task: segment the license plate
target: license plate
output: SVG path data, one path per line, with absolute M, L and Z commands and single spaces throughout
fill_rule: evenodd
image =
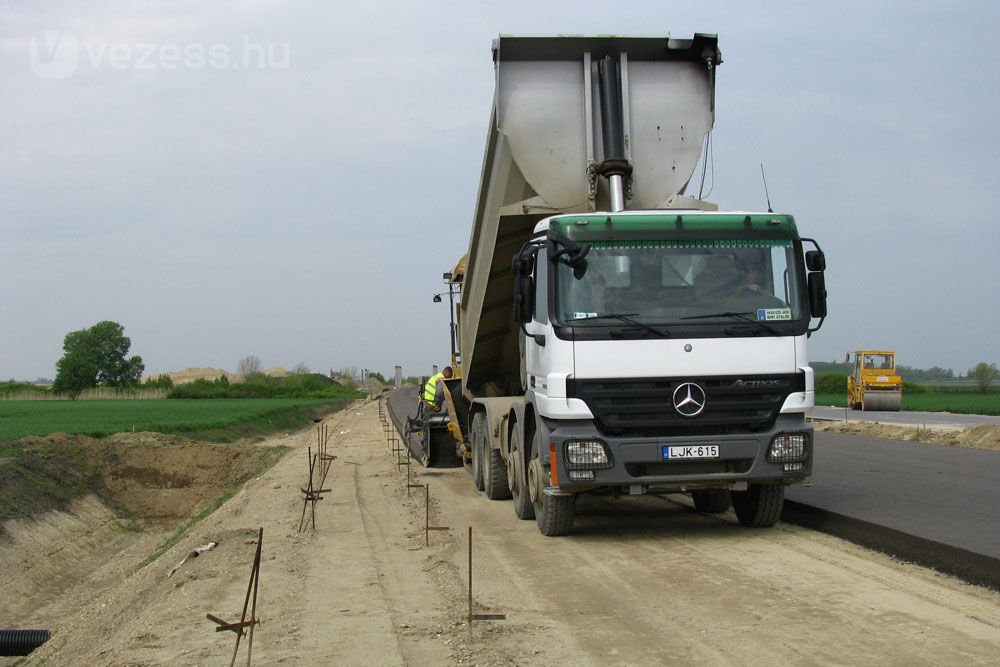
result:
M 719 445 L 714 445 L 665 446 L 662 447 L 663 460 L 719 459 Z

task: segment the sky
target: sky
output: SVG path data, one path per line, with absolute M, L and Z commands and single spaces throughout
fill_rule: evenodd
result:
M 53 378 L 65 335 L 107 319 L 121 323 L 150 375 L 196 366 L 235 370 L 241 357 L 257 354 L 264 367 L 305 365 L 317 373 L 350 368 L 417 376 L 449 361 L 448 305 L 431 299 L 446 288 L 441 278 L 467 249 L 494 86 L 490 46 L 497 34 L 608 34 L 689 37 L 696 32 L 717 33 L 724 61 L 718 70 L 711 201 L 731 210 L 765 210 L 761 163 L 775 212 L 794 214 L 801 234 L 816 239 L 826 253 L 829 317 L 810 341 L 810 359 L 841 362 L 850 349 L 895 348 L 901 365 L 967 370 L 979 362 L 1000 363 L 1000 245 L 998 169 L 1000 106 L 1000 4 L 988 1 L 778 2 L 437 2 L 372 0 L 362 3 L 183 1 L 171 2 L 0 2 L 0 379 Z

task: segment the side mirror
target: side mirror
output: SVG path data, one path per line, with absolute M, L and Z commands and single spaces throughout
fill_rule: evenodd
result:
M 523 324 L 529 322 L 533 319 L 534 309 L 534 283 L 533 278 L 529 275 L 516 275 L 516 292 L 514 298 L 514 317 L 515 321 Z
M 534 281 L 532 277 L 535 261 L 539 248 L 537 244 L 528 243 L 514 256 L 511 267 L 515 282 L 514 307 L 514 320 L 522 325 L 533 320 L 534 308 Z
M 810 313 L 813 318 L 825 318 L 827 314 L 827 292 L 825 286 L 825 275 L 819 270 L 808 275 L 808 290 Z M 821 258 L 823 253 L 819 253 Z
M 821 250 L 810 250 L 805 253 L 806 264 L 809 271 L 823 271 L 826 269 L 825 256 Z

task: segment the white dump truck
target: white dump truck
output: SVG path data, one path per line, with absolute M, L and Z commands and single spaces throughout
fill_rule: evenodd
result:
M 743 526 L 771 526 L 780 517 L 786 485 L 804 483 L 812 471 L 813 429 L 804 417 L 814 402 L 813 373 L 807 362 L 806 340 L 826 316 L 825 258 L 816 242 L 800 237 L 792 215 L 767 212 L 719 212 L 714 205 L 686 193 L 714 120 L 716 67 L 722 62 L 715 35 L 697 34 L 691 38 L 533 37 L 500 36 L 493 44 L 496 87 L 468 253 L 445 279 L 461 287 L 457 316 L 460 379 L 452 381 L 451 431 L 477 485 L 491 499 L 511 498 L 520 519 L 535 519 L 543 535 L 571 532 L 578 494 L 690 493 L 698 511 L 725 512 L 732 506 Z

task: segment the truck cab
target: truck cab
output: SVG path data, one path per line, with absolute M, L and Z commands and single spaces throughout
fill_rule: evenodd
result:
M 813 314 L 826 311 L 822 299 L 810 296 L 810 268 L 792 216 L 767 213 L 676 211 L 565 215 L 543 220 L 515 263 L 519 294 L 528 414 L 536 423 L 526 448 L 549 448 L 548 456 L 528 451 L 529 480 L 535 480 L 532 497 L 602 491 L 618 494 L 692 491 L 700 505 L 722 505 L 731 491 L 767 496 L 766 509 L 758 502 L 746 510 L 750 524 L 773 523 L 785 485 L 804 482 L 811 473 L 813 431 L 804 414 L 813 404 L 813 376 L 806 360 L 805 344 Z

